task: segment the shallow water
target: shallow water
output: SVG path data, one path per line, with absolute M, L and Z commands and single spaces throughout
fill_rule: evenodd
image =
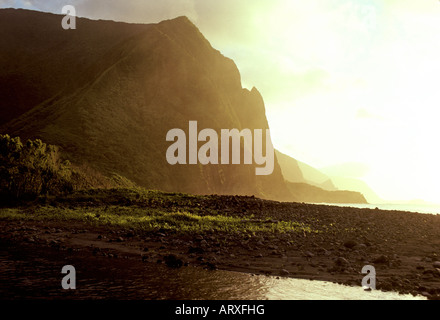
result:
M 59 251 L 6 247 L 0 240 L 0 292 L 0 299 L 100 299 L 123 300 L 330 300 L 376 300 L 424 299 L 423 297 L 403 296 L 398 294 L 375 291 L 366 293 L 361 287 L 348 287 L 325 282 L 290 279 L 278 279 L 274 277 L 260 276 L 224 271 L 208 271 L 193 267 L 188 267 L 175 270 L 158 264 L 144 263 L 123 259 L 113 259 L 110 264 L 108 258 L 84 256 L 80 253 L 67 254 Z M 63 265 L 72 265 L 76 268 L 77 290 L 66 291 L 61 288 L 61 281 L 64 276 L 61 272 Z

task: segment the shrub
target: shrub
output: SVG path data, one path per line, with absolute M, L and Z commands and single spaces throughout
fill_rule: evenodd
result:
M 34 199 L 42 194 L 57 194 L 72 191 L 73 187 L 71 180 L 72 172 L 70 162 L 66 161 L 61 161 L 58 147 L 51 145 L 47 145 L 38 139 L 33 141 L 29 139 L 24 145 L 21 141 L 19 137 L 12 138 L 8 135 L 0 135 L 0 197 L 2 201 L 13 202 L 19 200 L 29 200 Z

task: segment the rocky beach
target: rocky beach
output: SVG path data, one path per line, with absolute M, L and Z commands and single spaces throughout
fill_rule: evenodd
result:
M 106 257 L 109 264 L 118 259 L 127 259 L 152 264 L 163 264 L 171 268 L 182 268 L 193 266 L 206 269 L 236 271 L 244 273 L 327 281 L 352 286 L 360 286 L 364 276 L 361 272 L 365 264 L 376 267 L 378 290 L 425 296 L 430 299 L 438 299 L 440 294 L 440 216 L 436 215 L 295 203 L 286 203 L 263 200 L 252 197 L 226 196 L 190 196 L 155 193 L 154 196 L 120 191 L 94 191 L 93 194 L 51 198 L 23 207 L 1 209 L 0 220 L 1 229 L 0 240 L 10 246 L 19 247 L 49 248 L 59 250 L 60 254 L 79 251 L 83 255 Z M 178 225 L 166 220 L 147 228 L 128 223 L 128 218 L 119 223 L 110 223 L 101 212 L 112 212 L 119 217 L 134 209 L 151 216 L 150 210 L 158 210 L 165 215 L 184 212 L 190 213 L 192 217 L 233 219 L 238 226 L 229 229 L 216 222 L 208 228 L 201 228 L 201 220 L 184 219 L 182 215 L 172 216 L 181 220 Z M 80 213 L 86 219 L 72 218 L 71 212 Z

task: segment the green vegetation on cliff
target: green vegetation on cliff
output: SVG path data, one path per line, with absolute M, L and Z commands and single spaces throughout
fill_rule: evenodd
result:
M 22 143 L 19 137 L 12 138 L 8 135 L 0 135 L 0 199 L 13 201 L 20 199 L 31 199 L 43 194 L 58 194 L 64 192 L 68 192 L 73 190 L 72 175 L 74 174 L 68 161 L 62 161 L 57 147 L 43 143 L 41 140 L 29 140 L 25 143 Z

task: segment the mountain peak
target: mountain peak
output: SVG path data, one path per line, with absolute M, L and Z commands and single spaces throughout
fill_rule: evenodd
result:
M 182 15 L 184 16 L 179 16 L 175 18 L 163 21 L 162 22 L 172 21 L 175 22 L 189 23 L 195 26 L 193 22 L 186 16 Z
M 38 138 L 60 147 L 64 155 L 75 164 L 84 164 L 105 175 L 116 173 L 144 187 L 172 192 L 252 195 L 279 200 L 290 200 L 291 196 L 285 184 L 277 162 L 272 176 L 255 176 L 255 165 L 241 166 L 171 166 L 164 155 L 170 144 L 166 140 L 167 132 L 174 128 L 186 128 L 191 120 L 197 120 L 201 127 L 214 129 L 235 128 L 263 129 L 268 128 L 263 99 L 255 89 L 251 92 L 243 90 L 239 71 L 233 60 L 227 58 L 214 48 L 189 18 L 184 16 L 154 24 L 125 24 L 108 21 L 95 21 L 79 18 L 77 32 L 66 32 L 61 28 L 57 16 L 28 11 L 29 17 L 22 17 L 14 13 L 15 18 L 7 21 L 0 18 L 0 45 L 4 59 L 0 59 L 0 131 L 25 139 Z
M 199 32 L 200 32 L 197 26 L 186 16 L 178 16 L 178 17 L 166 20 L 164 20 L 158 23 L 159 26 L 164 25 L 179 27 L 187 28 L 189 27 L 195 29 Z
M 200 31 L 198 27 L 186 16 L 180 16 L 178 17 L 160 22 L 157 25 L 158 29 L 159 29 L 166 34 L 173 37 L 175 41 L 182 42 L 186 42 L 185 46 L 198 45 L 204 45 L 208 50 L 212 50 L 213 48 L 210 43 L 206 38 Z

